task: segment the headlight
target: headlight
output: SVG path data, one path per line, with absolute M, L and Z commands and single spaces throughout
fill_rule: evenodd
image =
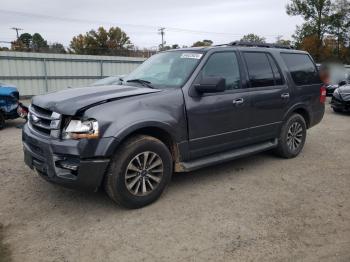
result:
M 99 137 L 99 129 L 98 122 L 95 120 L 91 119 L 89 120 L 83 120 L 85 121 L 79 120 L 70 120 L 69 124 L 68 125 L 63 131 L 63 139 L 80 139 L 84 138 L 91 139 L 95 139 Z

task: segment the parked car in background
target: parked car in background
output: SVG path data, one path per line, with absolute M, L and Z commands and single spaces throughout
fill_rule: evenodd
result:
M 19 93 L 16 87 L 13 86 L 8 84 L 0 83 L 0 129 L 4 129 L 6 120 L 15 119 L 19 117 L 21 117 L 25 118 L 26 116 L 27 108 L 19 102 Z
M 328 75 L 323 79 L 326 84 L 327 96 L 332 96 L 334 91 L 339 87 L 339 83 L 348 79 L 349 75 L 349 71 L 350 69 L 345 66 L 342 64 L 324 64 L 320 66 L 321 75 L 322 74 Z
M 139 208 L 157 200 L 170 181 L 173 172 L 187 172 L 267 150 L 275 150 L 276 154 L 285 158 L 293 158 L 299 155 L 305 143 L 307 130 L 322 121 L 325 109 L 326 91 L 320 79 L 315 63 L 308 53 L 287 48 L 277 48 L 273 45 L 263 44 L 235 43 L 205 48 L 176 49 L 154 55 L 127 76 L 120 86 L 107 86 L 70 89 L 32 98 L 28 123 L 23 127 L 24 162 L 45 179 L 65 186 L 95 191 L 102 186 L 113 200 L 127 208 Z
M 331 102 L 331 106 L 334 111 L 337 112 L 350 112 L 350 84 L 345 81 L 344 81 L 340 83 L 338 88 L 334 91 Z
M 125 77 L 125 75 L 119 75 L 115 76 L 110 76 L 99 80 L 91 84 L 91 86 L 98 86 L 115 85 L 119 85 L 123 81 L 123 77 Z

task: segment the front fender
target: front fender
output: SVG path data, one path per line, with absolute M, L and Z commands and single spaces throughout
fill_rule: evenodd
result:
M 108 147 L 113 148 L 118 146 L 126 137 L 140 129 L 147 128 L 157 128 L 169 134 L 175 143 L 187 140 L 187 123 L 183 99 L 182 90 L 171 90 L 167 92 L 159 92 L 155 94 L 136 97 L 134 98 L 128 98 L 99 105 L 89 109 L 84 113 L 85 117 L 93 118 L 98 120 L 100 128 L 100 134 L 102 138 L 112 138 L 114 142 Z M 108 149 L 109 153 L 112 149 Z

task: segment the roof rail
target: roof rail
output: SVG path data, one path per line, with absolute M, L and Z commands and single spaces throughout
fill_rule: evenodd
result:
M 237 46 L 254 47 L 271 48 L 288 49 L 294 49 L 290 46 L 280 45 L 276 44 L 266 43 L 261 43 L 247 42 L 239 41 L 235 41 L 228 44 L 230 46 Z

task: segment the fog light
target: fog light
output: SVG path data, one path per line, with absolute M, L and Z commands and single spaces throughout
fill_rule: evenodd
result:
M 58 167 L 59 167 L 73 171 L 77 171 L 79 166 L 79 164 L 74 162 L 63 160 L 62 161 L 58 161 L 56 162 Z

